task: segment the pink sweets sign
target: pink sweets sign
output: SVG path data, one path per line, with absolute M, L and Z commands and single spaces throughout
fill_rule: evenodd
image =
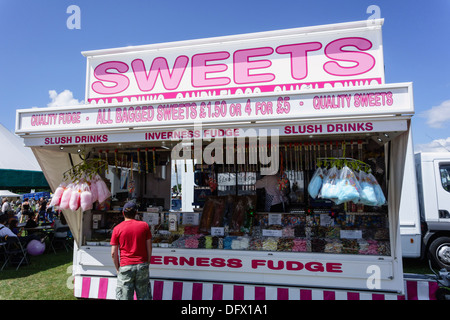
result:
M 376 20 L 375 24 L 364 21 L 250 34 L 131 47 L 82 52 L 87 58 L 86 102 L 100 104 L 173 99 L 202 98 L 228 95 L 255 94 L 296 90 L 384 84 L 384 67 L 382 47 L 381 26 L 384 20 Z

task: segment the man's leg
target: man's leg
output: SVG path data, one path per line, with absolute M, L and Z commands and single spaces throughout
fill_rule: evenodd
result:
M 119 272 L 117 277 L 116 300 L 133 300 L 134 293 L 135 287 L 136 273 L 136 269 L 134 265 L 128 266 L 123 266 L 119 268 Z
M 143 264 L 136 265 L 137 269 L 136 276 L 136 287 L 135 287 L 137 299 L 140 300 L 152 300 L 152 296 L 150 279 L 149 278 L 149 264 L 147 263 L 141 263 Z

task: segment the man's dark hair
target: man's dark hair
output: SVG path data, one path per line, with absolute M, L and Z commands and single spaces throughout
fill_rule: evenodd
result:
M 124 208 L 123 212 L 126 218 L 133 219 L 135 217 L 136 213 L 136 208 L 134 207 L 127 207 L 129 208 Z

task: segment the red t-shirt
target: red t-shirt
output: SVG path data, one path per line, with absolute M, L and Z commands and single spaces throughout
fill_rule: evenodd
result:
M 132 220 L 127 220 L 122 222 L 113 229 L 110 244 L 119 246 L 120 252 L 120 266 L 131 265 L 143 263 L 148 261 L 146 245 L 146 240 L 151 239 L 152 235 L 148 224 L 144 221 Z

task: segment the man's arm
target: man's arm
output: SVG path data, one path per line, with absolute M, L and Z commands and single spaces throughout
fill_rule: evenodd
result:
M 150 264 L 151 257 L 152 253 L 152 242 L 151 238 L 146 240 L 146 247 L 147 251 L 148 263 Z
M 117 271 L 118 273 L 119 271 L 120 264 L 119 261 L 118 246 L 116 245 L 112 245 L 111 248 L 111 254 L 115 267 Z

